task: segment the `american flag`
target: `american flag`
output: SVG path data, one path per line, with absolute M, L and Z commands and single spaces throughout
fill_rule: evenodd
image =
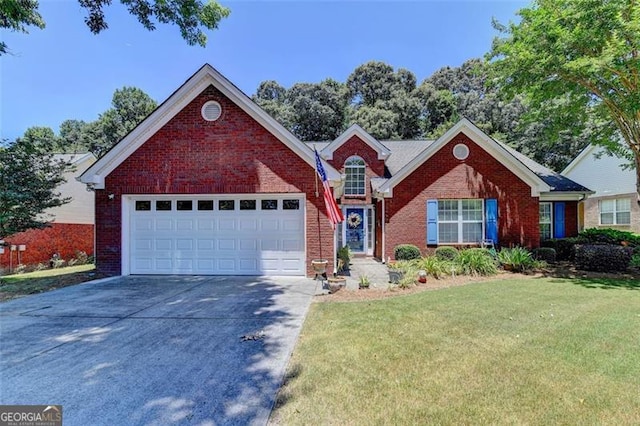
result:
M 324 199 L 329 219 L 333 229 L 335 229 L 335 225 L 343 221 L 344 219 L 341 211 L 334 199 L 332 193 L 321 159 L 317 151 L 314 148 L 316 165 L 316 170 L 323 183 L 324 193 Z

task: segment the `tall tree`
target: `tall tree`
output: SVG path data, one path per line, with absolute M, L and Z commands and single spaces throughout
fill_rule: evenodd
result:
M 99 116 L 98 120 L 90 125 L 86 126 L 85 131 L 89 135 L 84 137 L 91 140 L 90 150 L 98 157 L 102 156 L 114 145 L 134 128 L 156 108 L 157 103 L 139 88 L 131 87 L 124 87 L 115 91 L 112 100 L 112 107 Z
M 147 30 L 154 30 L 157 23 L 174 24 L 179 27 L 182 37 L 190 45 L 206 46 L 207 38 L 203 29 L 213 30 L 217 28 L 220 21 L 230 15 L 230 10 L 214 0 L 119 0 Z M 3 0 L 0 4 L 0 27 L 19 32 L 28 33 L 27 27 L 45 28 L 45 23 L 38 11 L 38 0 Z M 97 34 L 109 27 L 104 14 L 105 7 L 111 4 L 112 0 L 78 0 L 79 5 L 87 11 L 85 22 L 91 32 Z M 0 55 L 7 53 L 9 48 L 4 42 L 0 42 Z
M 383 62 L 372 61 L 357 67 L 349 77 L 346 84 L 351 98 L 351 106 L 350 121 L 358 124 L 375 137 L 382 139 L 405 139 L 419 136 L 421 108 L 416 87 L 416 79 L 414 74 L 404 68 L 394 72 L 393 67 Z M 386 120 L 382 124 L 379 120 Z
M 46 213 L 46 209 L 59 206 L 71 200 L 62 197 L 56 189 L 64 180 L 63 173 L 71 166 L 61 160 L 55 160 L 51 152 L 53 147 L 49 141 L 21 138 L 0 148 L 0 238 L 33 228 L 44 228 L 51 219 Z
M 637 176 L 637 190 L 640 195 L 640 3 L 634 0 L 535 0 L 532 6 L 519 11 L 520 21 L 506 25 L 494 24 L 503 36 L 495 38 L 490 55 L 495 76 L 495 84 L 508 95 L 525 93 L 530 106 L 528 117 L 535 117 L 536 111 L 543 111 L 550 125 L 546 129 L 546 136 L 557 140 L 562 137 L 560 130 L 580 134 L 596 123 L 592 142 L 613 146 L 616 142 L 613 131 L 624 141 L 633 155 Z

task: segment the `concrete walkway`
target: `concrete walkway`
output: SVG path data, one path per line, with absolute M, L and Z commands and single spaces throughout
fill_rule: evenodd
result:
M 338 274 L 346 277 L 346 288 L 350 290 L 357 290 L 359 286 L 360 277 L 364 276 L 368 277 L 372 288 L 387 288 L 389 285 L 389 277 L 386 265 L 375 259 L 370 257 L 355 257 L 351 259 L 349 269 Z M 316 294 L 328 294 L 328 289 L 323 287 L 319 280 L 316 290 Z

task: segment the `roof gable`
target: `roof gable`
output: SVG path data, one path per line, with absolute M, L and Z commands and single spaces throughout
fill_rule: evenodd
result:
M 501 144 L 492 139 L 476 126 L 469 119 L 463 118 L 439 138 L 428 146 L 394 175 L 378 188 L 378 192 L 384 194 L 385 197 L 393 197 L 393 188 L 417 169 L 456 136 L 460 133 L 464 134 L 481 147 L 523 181 L 530 186 L 532 196 L 538 196 L 543 192 L 549 192 L 552 188 Z
M 322 156 L 327 160 L 333 160 L 333 155 L 336 150 L 354 136 L 356 136 L 368 145 L 375 151 L 377 152 L 378 160 L 385 160 L 390 155 L 391 151 L 384 145 L 368 133 L 357 124 L 353 124 L 332 142 L 322 149 Z
M 210 85 L 214 87 L 283 143 L 308 164 L 315 169 L 315 159 L 313 150 L 302 142 L 268 114 L 239 89 L 209 64 L 205 64 L 195 73 L 164 102 L 101 158 L 95 163 L 80 177 L 81 181 L 97 189 L 103 189 L 106 177 L 185 107 Z M 339 182 L 341 178 L 340 174 L 332 167 L 326 163 L 325 167 L 328 179 L 333 182 Z

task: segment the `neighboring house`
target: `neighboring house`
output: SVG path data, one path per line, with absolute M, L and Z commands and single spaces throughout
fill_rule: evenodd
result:
M 403 243 L 415 244 L 423 251 L 441 245 L 473 246 L 488 238 L 500 245 L 538 246 L 542 237 L 575 235 L 577 231 L 577 202 L 588 194 L 589 190 L 543 167 L 484 134 L 465 118 L 436 141 L 378 141 L 358 126 L 352 126 L 334 141 L 313 144 L 300 141 L 207 63 L 193 75 L 135 129 L 84 173 L 80 179 L 96 191 L 96 254 L 98 269 L 107 274 L 155 274 L 300 275 L 311 274 L 311 260 L 319 258 L 335 259 L 335 241 L 349 245 L 354 253 L 386 259 L 393 256 L 393 247 Z M 347 220 L 334 234 L 326 213 L 321 186 L 315 174 L 314 144 L 325 160 L 328 178 Z
M 76 256 L 76 251 L 83 251 L 89 255 L 93 255 L 94 241 L 94 194 L 87 190 L 87 186 L 76 179 L 81 174 L 92 164 L 96 161 L 96 157 L 90 153 L 83 154 L 57 154 L 53 156 L 54 161 L 62 160 L 71 164 L 73 168 L 64 175 L 66 181 L 57 188 L 63 198 L 70 197 L 72 201 L 59 207 L 46 210 L 43 214 L 54 217 L 49 226 L 43 229 L 33 229 L 4 238 L 8 245 L 0 256 L 0 268 L 7 268 L 18 264 L 18 254 L 20 263 L 27 264 L 48 263 L 54 254 L 58 254 L 62 259 L 68 260 Z M 11 251 L 11 245 L 15 246 L 15 251 Z M 24 251 L 19 251 L 21 245 Z
M 601 146 L 589 145 L 564 169 L 563 174 L 571 179 L 587 186 L 596 193 L 579 204 L 579 230 L 597 227 L 600 228 L 612 228 L 640 233 L 640 209 L 636 187 L 636 176 L 635 169 L 622 167 L 628 163 L 626 160 L 607 154 Z

